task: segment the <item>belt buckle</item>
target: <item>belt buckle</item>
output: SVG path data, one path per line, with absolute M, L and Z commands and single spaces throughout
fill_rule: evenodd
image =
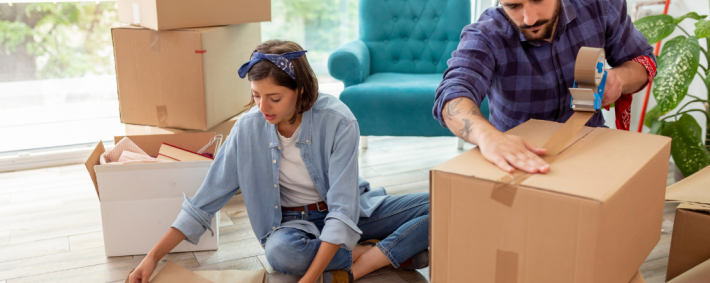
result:
M 316 206 L 319 213 L 320 212 L 327 211 L 327 209 L 321 209 L 318 202 L 317 204 L 316 202 Z

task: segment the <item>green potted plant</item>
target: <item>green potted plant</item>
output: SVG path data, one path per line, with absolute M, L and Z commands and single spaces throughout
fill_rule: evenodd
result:
M 666 38 L 678 27 L 684 34 L 671 39 L 664 44 L 657 59 L 658 67 L 652 90 L 657 105 L 648 111 L 643 123 L 651 129 L 651 133 L 663 135 L 672 138 L 671 153 L 676 164 L 684 176 L 689 176 L 710 164 L 710 113 L 708 109 L 710 89 L 710 73 L 709 68 L 699 64 L 702 54 L 706 61 L 706 66 L 710 66 L 710 55 L 707 50 L 699 45 L 699 40 L 704 38 L 710 47 L 710 21 L 706 20 L 706 16 L 692 12 L 676 18 L 668 15 L 658 15 L 648 16 L 637 20 L 634 24 L 648 40 L 649 44 L 653 44 Z M 699 95 L 688 94 L 689 85 L 697 76 L 706 87 L 704 95 Z M 688 115 L 692 112 L 702 112 L 706 118 L 706 143 L 702 142 L 702 131 L 700 125 L 693 116 Z M 697 21 L 692 35 L 678 25 L 686 19 Z M 687 109 L 689 105 L 699 104 L 703 105 L 702 109 Z M 679 104 L 687 96 L 694 99 L 681 106 Z M 679 107 L 675 114 L 667 114 Z

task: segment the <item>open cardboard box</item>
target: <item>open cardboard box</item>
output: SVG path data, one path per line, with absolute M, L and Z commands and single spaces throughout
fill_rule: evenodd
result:
M 251 99 L 251 88 L 248 80 L 239 78 L 238 71 L 240 65 L 249 60 L 256 46 L 261 43 L 260 23 L 238 25 L 159 31 L 133 27 L 119 27 L 111 29 L 115 59 L 121 123 L 205 131 L 233 117 L 246 109 Z
M 94 183 L 101 207 L 105 251 L 107 256 L 115 256 L 147 254 L 150 250 L 170 228 L 182 208 L 183 194 L 191 199 L 203 183 L 212 161 L 193 161 L 135 164 L 113 164 L 99 165 L 100 155 L 105 152 L 103 144 L 99 142 L 85 164 Z M 128 136 L 132 141 L 152 157 L 157 155 L 162 142 L 197 151 L 210 142 L 216 133 L 186 133 L 162 135 L 136 136 Z M 219 225 L 219 212 L 212 222 L 214 237 L 208 230 L 201 238 L 197 246 L 183 240 L 172 252 L 214 250 L 218 248 Z M 214 145 L 211 145 L 204 153 L 214 153 Z M 116 143 L 125 137 L 118 136 L 113 139 Z
M 508 174 L 484 159 L 478 147 L 470 150 L 436 167 L 431 170 L 431 221 L 430 226 L 431 282 L 469 282 L 473 278 L 482 283 L 584 282 L 623 283 L 629 282 L 660 239 L 666 180 L 670 151 L 670 138 L 603 128 L 584 128 L 572 139 L 552 163 L 549 173 L 531 175 L 516 187 L 499 186 L 499 181 Z M 555 122 L 531 120 L 507 132 L 524 138 L 541 147 L 563 125 Z
M 706 263 L 710 258 L 710 167 L 707 167 L 667 188 L 666 200 L 673 202 L 681 202 L 676 211 L 672 236 L 666 280 L 672 282 L 710 282 L 710 263 Z M 691 281 L 700 277 L 696 275 L 688 275 L 684 273 L 706 274 L 705 281 Z
M 241 24 L 271 21 L 271 0 L 211 0 L 207 1 L 189 0 L 118 0 L 118 21 L 157 30 L 166 30 L 182 28 Z

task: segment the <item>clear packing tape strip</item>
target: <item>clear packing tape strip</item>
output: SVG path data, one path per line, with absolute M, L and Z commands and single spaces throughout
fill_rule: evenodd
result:
M 596 112 L 580 111 L 576 111 L 568 120 L 546 143 L 543 148 L 547 149 L 547 153 L 543 158 L 548 164 L 552 164 L 554 160 L 565 148 L 565 147 L 593 116 Z M 601 80 L 601 76 L 597 70 L 597 64 L 604 61 L 604 51 L 600 48 L 596 48 L 582 47 L 579 51 L 575 65 L 575 80 L 579 87 L 589 87 L 596 90 Z M 509 207 L 513 205 L 518 188 L 520 184 L 532 175 L 523 171 L 517 170 L 513 173 L 505 176 L 498 180 L 494 187 L 490 198 Z

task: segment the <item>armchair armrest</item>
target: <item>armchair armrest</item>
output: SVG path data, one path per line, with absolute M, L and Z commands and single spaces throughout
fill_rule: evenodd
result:
M 370 75 L 370 53 L 368 48 L 362 40 L 355 40 L 344 45 L 335 50 L 330 56 L 328 62 L 328 69 L 331 76 L 344 82 L 345 87 L 361 83 Z

